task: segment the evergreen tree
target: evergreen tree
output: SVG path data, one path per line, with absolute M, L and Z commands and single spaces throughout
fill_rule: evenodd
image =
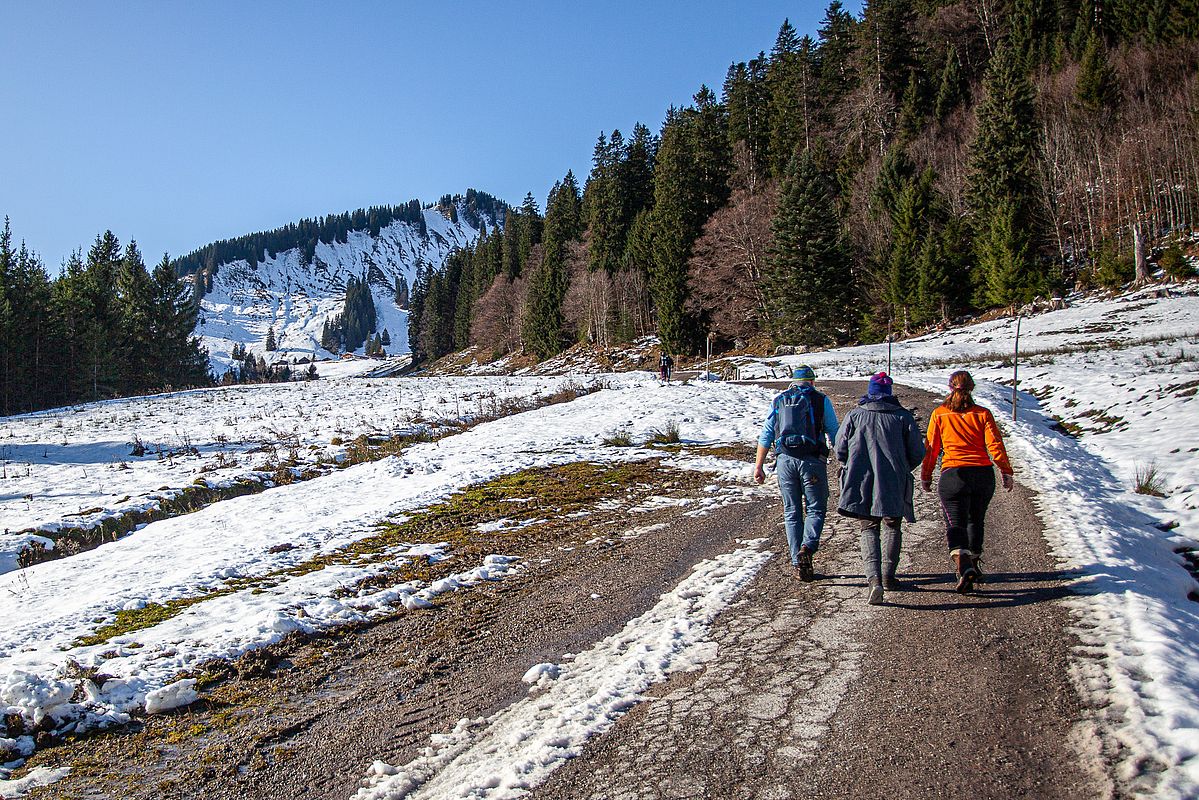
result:
M 885 297 L 891 311 L 890 317 L 901 322 L 904 330 L 909 329 L 911 323 L 920 321 L 919 314 L 915 313 L 919 294 L 919 265 L 925 241 L 933 224 L 932 215 L 934 174 L 931 169 L 927 169 L 916 179 L 909 181 L 896 199 L 893 216 L 892 244 L 887 274 Z
M 562 304 L 567 288 L 566 245 L 581 235 L 581 201 L 577 184 L 572 173 L 568 173 L 563 182 L 554 185 L 547 202 L 543 257 L 540 264 L 530 277 L 527 306 L 522 328 L 525 345 L 542 360 L 561 352 L 565 343 Z
M 650 223 L 653 257 L 649 277 L 649 289 L 654 305 L 662 344 L 670 351 L 679 352 L 690 349 L 694 333 L 693 321 L 686 312 L 687 288 L 687 261 L 692 246 L 704 223 L 728 199 L 730 161 L 727 113 L 705 85 L 694 97 L 695 106 L 680 111 L 670 110 L 663 128 L 655 166 L 655 201 Z
M 416 274 L 413 282 L 408 317 L 408 341 L 414 364 L 426 359 L 428 355 L 421 347 L 421 334 L 425 301 L 428 290 L 428 274 L 419 260 L 416 266 Z
M 528 192 L 522 204 L 520 216 L 520 227 L 518 239 L 519 262 L 522 266 L 528 263 L 533 247 L 541 242 L 542 236 L 543 221 L 532 193 Z
M 98 236 L 88 254 L 81 282 L 81 299 L 83 303 L 80 330 L 76 332 L 81 338 L 80 348 L 86 360 L 86 372 L 81 376 L 93 399 L 114 394 L 119 390 L 119 361 L 117 348 L 119 343 L 117 299 L 115 289 L 117 276 L 123 257 L 119 240 L 110 230 Z
M 519 212 L 510 209 L 505 218 L 502 245 L 502 270 L 511 280 L 520 276 L 523 266 L 520 243 L 521 233 L 523 226 Z
M 619 130 L 614 130 L 610 141 L 602 132 L 593 151 L 592 171 L 587 183 L 586 196 L 587 217 L 590 234 L 588 255 L 590 269 L 594 271 L 601 270 L 611 273 L 617 269 L 624 245 L 623 214 L 624 199 L 620 177 L 623 138 Z
M 467 249 L 459 249 L 452 252 L 447 258 L 447 270 L 454 299 L 454 316 L 453 349 L 462 349 L 468 346 L 475 302 L 482 291 L 475 276 L 474 251 Z
M 273 325 L 270 325 L 265 338 L 264 349 L 268 352 L 272 352 L 277 351 L 278 347 Z
M 0 414 L 7 415 L 15 413 L 18 408 L 16 394 L 16 377 L 15 372 L 18 361 L 17 332 L 14 319 L 13 296 L 13 274 L 15 262 L 9 218 L 6 216 L 3 230 L 0 234 Z
M 730 149 L 740 144 L 744 146 L 747 154 L 751 185 L 755 185 L 767 176 L 770 166 L 770 93 L 767 80 L 768 62 L 764 53 L 760 53 L 758 57 L 747 63 L 743 62 L 729 66 L 722 92 L 722 99 L 729 116 L 729 137 Z
M 895 210 L 898 204 L 898 198 L 914 177 L 916 168 L 901 143 L 893 146 L 887 151 L 880 169 L 879 177 L 871 198 L 871 210 L 876 216 L 884 217 L 893 224 Z
M 1106 56 L 1106 47 L 1098 34 L 1093 30 L 1087 41 L 1080 64 L 1075 95 L 1076 101 L 1082 110 L 1092 115 L 1113 109 L 1119 100 L 1119 91 L 1114 70 L 1109 63 Z
M 907 87 L 905 88 L 896 127 L 899 136 L 904 140 L 914 139 L 919 133 L 925 123 L 927 116 L 925 105 L 924 91 L 917 71 L 913 70 L 910 75 Z
M 152 388 L 154 377 L 152 365 L 155 352 L 151 326 L 153 317 L 153 291 L 150 277 L 136 243 L 130 240 L 118 269 L 116 289 L 118 349 L 116 354 L 119 360 L 120 390 L 121 394 L 132 394 Z
M 771 56 L 767 76 L 770 98 L 770 147 L 772 170 L 775 175 L 781 175 L 796 148 L 810 148 L 818 87 L 814 42 L 809 36 L 799 37 L 786 19 L 779 31 Z
M 623 188 L 622 223 L 626 229 L 631 226 L 633 220 L 640 211 L 652 205 L 654 194 L 653 177 L 658 143 L 648 127 L 638 121 L 634 126 L 632 135 L 627 141 L 619 173 L 620 180 Z
M 939 86 L 934 107 L 934 116 L 939 121 L 944 121 L 952 110 L 960 104 L 965 98 L 965 88 L 960 65 L 960 59 L 956 47 L 950 46 L 946 52 L 946 59 L 941 73 Z
M 885 97 L 898 105 L 909 82 L 911 72 L 919 67 L 919 45 L 915 35 L 915 12 L 912 0 L 869 0 L 864 5 L 862 22 L 857 28 L 861 41 L 858 52 L 865 66 L 862 72 L 881 89 Z
M 811 153 L 803 150 L 794 157 L 784 177 L 777 213 L 772 224 L 769 273 L 766 283 L 767 327 L 775 341 L 817 346 L 836 342 L 848 335 L 844 325 L 838 330 L 837 321 L 844 319 L 852 289 L 847 256 L 842 242 L 833 199 L 826 177 L 821 174 Z
M 839 0 L 833 0 L 827 8 L 818 33 L 819 90 L 826 109 L 836 108 L 836 102 L 855 88 L 857 82 L 854 62 L 856 21 L 852 14 L 845 10 Z
M 53 287 L 41 259 L 30 253 L 22 246 L 18 259 L 19 291 L 24 297 L 17 315 L 18 325 L 24 330 L 25 372 L 28 377 L 27 390 L 23 399 L 23 407 L 30 410 L 64 403 L 70 399 L 64 394 L 63 377 L 72 366 L 65 361 L 61 346 L 62 336 L 62 323 L 53 306 Z
M 653 224 L 653 217 L 650 209 L 643 209 L 635 218 L 631 226 L 622 261 L 622 268 L 633 271 L 645 277 L 649 276 L 654 263 L 654 255 L 652 238 Z
M 980 287 L 981 299 L 991 306 L 1012 306 L 1032 300 L 1042 288 L 1040 277 L 1034 273 L 1031 249 L 1031 238 L 1027 230 L 1019 226 L 1019 214 L 1015 203 L 1006 199 L 999 202 L 987 219 L 988 225 L 976 235 L 976 251 L 983 282 Z
M 1040 217 L 1037 166 L 1037 127 L 1029 123 L 1037 118 L 1032 87 L 1014 50 L 1005 46 L 998 50 L 984 80 L 984 96 L 978 107 L 976 136 L 971 146 L 968 194 L 978 252 L 980 299 L 1006 306 L 1046 283 L 1034 268 L 1036 232 Z M 1026 281 L 1025 286 L 1013 286 L 1012 281 Z M 1002 275 L 990 275 L 990 269 L 1000 270 Z
M 395 289 L 394 300 L 397 306 L 402 309 L 407 309 L 409 304 L 409 287 L 408 282 L 405 276 L 402 274 L 396 277 L 395 282 Z
M 947 322 L 952 314 L 968 305 L 970 299 L 968 290 L 967 267 L 969 256 L 969 244 L 966 239 L 964 226 L 958 218 L 950 217 L 940 231 L 925 237 L 918 266 L 919 279 L 918 298 L 921 319 Z
M 439 358 L 452 350 L 453 319 L 453 308 L 452 297 L 446 276 L 441 271 L 431 270 L 428 276 L 428 290 L 425 297 L 420 321 L 419 342 L 422 354 L 428 358 Z

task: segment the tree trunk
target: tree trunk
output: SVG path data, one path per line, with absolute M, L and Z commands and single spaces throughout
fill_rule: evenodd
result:
M 1144 249 L 1144 241 L 1141 222 L 1135 222 L 1132 229 L 1134 242 L 1135 280 L 1136 285 L 1143 285 L 1149 282 L 1150 277 L 1148 273 L 1148 269 Z

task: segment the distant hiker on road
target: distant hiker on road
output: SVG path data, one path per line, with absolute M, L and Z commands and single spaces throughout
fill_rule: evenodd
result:
M 834 452 L 842 465 L 840 500 L 837 513 L 860 520 L 860 545 L 868 586 L 868 603 L 877 605 L 883 602 L 885 590 L 902 589 L 896 576 L 902 541 L 901 524 L 904 519 L 914 523 L 914 480 L 911 473 L 925 457 L 925 447 L 913 414 L 901 406 L 892 393 L 892 380 L 884 371 L 870 377 L 867 393 L 842 421 Z M 887 531 L 880 544 L 881 527 Z
M 660 379 L 669 384 L 674 362 L 671 356 L 663 350 L 660 357 L 659 368 Z
M 784 510 L 784 520 L 792 566 L 798 568 L 801 580 L 810 581 L 814 578 L 812 556 L 817 552 L 826 514 L 828 497 L 827 458 L 838 431 L 838 424 L 831 400 L 814 388 L 815 374 L 811 367 L 803 365 L 793 371 L 791 387 L 775 398 L 758 441 L 754 478 L 759 485 L 765 480 L 764 463 L 768 451 L 773 445 L 776 452 L 776 469 Z
M 967 371 L 956 371 L 949 378 L 950 395 L 931 415 L 921 476 L 922 489 L 931 492 L 931 479 L 938 457 L 944 452 L 938 489 L 946 519 L 948 545 L 957 573 L 957 592 L 969 593 L 982 576 L 980 564 L 983 552 L 985 513 L 996 488 L 992 462 L 999 468 L 1004 489 L 1010 491 L 1013 486 L 1013 472 L 998 427 L 990 410 L 975 404 L 971 393 L 976 385 Z

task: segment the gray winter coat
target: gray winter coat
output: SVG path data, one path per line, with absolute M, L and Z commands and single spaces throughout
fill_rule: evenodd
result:
M 840 502 L 837 511 L 843 515 L 853 517 L 900 517 L 914 523 L 914 481 L 911 471 L 921 464 L 925 451 L 923 439 L 911 412 L 905 409 L 891 395 L 876 399 L 871 396 L 847 414 L 840 428 L 835 444 L 835 454 L 842 465 Z

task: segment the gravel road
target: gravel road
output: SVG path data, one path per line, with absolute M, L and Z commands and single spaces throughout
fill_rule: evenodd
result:
M 237 702 L 185 712 L 195 735 L 171 737 L 153 729 L 179 720 L 50 750 L 45 763 L 75 763 L 73 776 L 35 797 L 349 798 L 374 758 L 403 764 L 460 718 L 488 715 L 525 695 L 521 677 L 530 665 L 579 652 L 648 609 L 699 561 L 730 550 L 737 538 L 766 536 L 775 556 L 710 631 L 718 656 L 701 671 L 674 675 L 533 793 L 535 798 L 1012 798 L 1096 798 L 1114 794 L 1069 675 L 1068 614 L 1061 604 L 1071 576 L 1059 573 L 1047 551 L 1026 488 L 998 495 L 989 515 L 987 581 L 976 595 L 954 593 L 935 495 L 917 494 L 919 522 L 906 528 L 902 572 L 913 590 L 887 593 L 885 606 L 866 605 L 854 522 L 830 514 L 813 584 L 803 584 L 788 563 L 777 497 L 761 492 L 697 518 L 666 507 L 637 523 L 661 525 L 636 537 L 597 539 L 525 557 L 531 566 L 522 576 L 451 597 L 437 608 L 291 648 L 277 664 L 238 682 Z M 860 385 L 821 383 L 842 415 Z M 899 389 L 900 398 L 925 421 L 935 401 L 927 394 Z

